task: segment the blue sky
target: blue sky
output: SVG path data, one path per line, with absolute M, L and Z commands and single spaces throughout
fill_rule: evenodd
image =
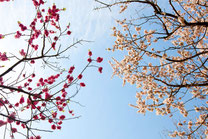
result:
M 71 24 L 72 36 L 71 40 L 76 39 L 84 39 L 94 42 L 87 43 L 83 43 L 83 45 L 78 45 L 76 49 L 71 50 L 70 56 L 69 66 L 74 64 L 78 67 L 82 67 L 84 61 L 86 61 L 88 49 L 92 50 L 94 56 L 100 56 L 104 58 L 103 64 L 99 64 L 103 66 L 103 74 L 99 74 L 96 68 L 88 69 L 84 75 L 84 79 L 86 82 L 86 88 L 81 89 L 75 100 L 81 103 L 84 107 L 72 104 L 74 110 L 76 115 L 81 115 L 81 118 L 68 121 L 64 123 L 61 131 L 56 131 L 53 133 L 40 133 L 43 135 L 43 139 L 48 139 L 46 138 L 55 139 L 59 138 L 66 139 L 158 139 L 165 138 L 163 135 L 163 131 L 167 129 L 172 125 L 172 121 L 167 117 L 156 116 L 155 113 L 147 113 L 146 116 L 136 113 L 137 110 L 127 105 L 136 103 L 136 87 L 127 84 L 126 86 L 122 87 L 122 81 L 117 77 L 111 78 L 112 70 L 108 62 L 113 57 L 122 58 L 121 53 L 117 52 L 114 53 L 106 51 L 105 49 L 113 45 L 114 39 L 110 36 L 111 32 L 111 28 L 116 24 L 114 19 L 119 16 L 114 8 L 113 13 L 106 9 L 95 11 L 93 9 L 96 5 L 93 0 L 50 0 L 51 5 L 54 1 L 60 8 L 64 6 L 67 10 L 61 16 L 63 22 L 70 21 Z M 7 3 L 4 5 L 0 5 L 0 13 L 1 18 L 6 20 L 0 28 L 0 31 L 6 32 L 15 29 L 14 22 L 18 21 L 27 22 L 32 10 L 29 10 L 32 3 L 28 2 L 13 1 L 15 2 Z M 9 45 L 9 42 L 1 42 L 4 46 Z M 40 126 L 47 127 L 43 122 Z M 19 15 L 15 15 L 18 10 Z M 62 66 L 67 66 L 64 62 Z M 8 26 L 6 29 L 3 27 Z

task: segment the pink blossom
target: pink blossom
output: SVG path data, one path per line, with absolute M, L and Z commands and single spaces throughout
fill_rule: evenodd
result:
M 14 121 L 16 113 L 15 115 L 15 112 L 13 112 L 8 116 L 7 121 L 8 123 L 12 123 Z
M 6 122 L 2 120 L 0 120 L 0 127 L 6 124 Z
M 24 49 L 21 49 L 20 54 L 21 55 L 25 57 L 26 56 L 26 52 L 25 54 Z
M 22 104 L 25 102 L 23 95 L 20 99 L 19 103 Z
M 0 51 L 0 59 L 1 61 L 5 61 L 9 59 L 7 57 L 5 52 L 4 54 L 3 52 L 3 55 Z

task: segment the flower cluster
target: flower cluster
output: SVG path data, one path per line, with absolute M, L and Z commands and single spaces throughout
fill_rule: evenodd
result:
M 94 60 L 91 59 L 92 53 L 91 51 L 88 52 L 89 58 L 86 60 L 90 63 Z M 103 60 L 103 58 L 101 57 L 97 57 L 96 61 L 97 63 L 101 63 Z M 101 74 L 103 69 L 102 67 L 98 67 L 98 70 Z
M 50 7 L 48 9 L 44 8 L 46 2 L 42 0 L 32 0 L 34 6 L 36 10 L 36 13 L 32 21 L 28 26 L 24 23 L 18 22 L 19 29 L 13 33 L 9 33 L 5 35 L 0 34 L 0 40 L 10 35 L 14 35 L 14 39 L 21 39 L 26 40 L 26 44 L 27 48 L 21 48 L 16 55 L 7 56 L 8 52 L 0 53 L 0 60 L 8 63 L 12 60 L 13 64 L 8 64 L 8 67 L 3 69 L 0 74 L 0 87 L 2 91 L 0 95 L 0 106 L 1 112 L 0 127 L 5 127 L 6 125 L 8 130 L 4 134 L 8 132 L 12 139 L 18 132 L 30 139 L 39 139 L 42 137 L 33 133 L 33 126 L 41 121 L 48 121 L 49 126 L 49 130 L 61 130 L 63 122 L 67 120 L 80 117 L 73 111 L 71 104 L 73 99 L 81 89 L 87 86 L 86 80 L 84 80 L 84 71 L 89 67 L 95 67 L 99 73 L 102 73 L 102 67 L 95 65 L 102 63 L 103 59 L 101 56 L 93 59 L 91 50 L 88 53 L 89 57 L 86 64 L 82 70 L 76 69 L 74 65 L 65 70 L 59 63 L 61 59 L 67 60 L 69 58 L 62 55 L 71 49 L 70 48 L 81 41 L 65 46 L 61 45 L 60 37 L 69 37 L 72 33 L 69 29 L 70 25 L 66 25 L 65 29 L 61 28 L 60 12 L 65 10 L 65 8 L 60 9 L 54 4 Z M 37 71 L 38 68 L 50 70 L 47 74 L 41 74 L 41 72 Z M 37 128 L 38 131 L 46 131 L 40 128 Z M 73 86 L 75 88 L 74 93 L 72 90 Z M 76 74 L 75 70 L 77 70 L 78 74 Z M 43 62 L 42 65 L 39 63 Z M 67 111 L 67 113 L 63 112 Z
M 179 0 L 174 1 L 183 7 L 184 11 L 177 9 L 179 7 L 174 7 L 173 1 L 170 1 L 170 5 L 173 10 L 167 13 L 166 10 L 163 11 L 160 5 L 155 2 L 146 1 L 145 3 L 156 11 L 151 15 L 146 16 L 129 20 L 127 19 L 117 21 L 120 25 L 120 27 L 113 27 L 113 32 L 112 36 L 116 38 L 113 47 L 107 49 L 113 52 L 117 50 L 124 51 L 126 55 L 124 57 L 120 62 L 114 58 L 110 63 L 113 69 L 113 75 L 119 76 L 123 81 L 124 86 L 126 83 L 135 84 L 139 91 L 136 94 L 136 104 L 131 106 L 139 110 L 137 112 L 144 114 L 148 112 L 154 112 L 158 115 L 166 115 L 173 117 L 177 114 L 181 114 L 187 122 L 182 123 L 177 126 L 178 130 L 169 135 L 173 137 L 192 138 L 205 138 L 208 136 L 207 129 L 207 125 L 208 117 L 207 112 L 208 108 L 207 105 L 208 103 L 207 98 L 208 94 L 207 81 L 208 65 L 207 58 L 208 50 L 207 52 L 208 45 L 207 40 L 208 32 L 207 34 L 208 21 L 207 0 L 197 1 L 192 0 Z M 126 10 L 126 8 L 132 4 L 131 2 L 125 3 L 113 3 L 116 5 L 121 5 L 121 13 Z M 151 22 L 147 31 L 145 24 Z M 196 112 L 196 118 L 192 117 L 192 112 Z M 135 2 L 136 3 L 140 4 L 143 2 Z M 170 14 L 172 12 L 175 14 Z

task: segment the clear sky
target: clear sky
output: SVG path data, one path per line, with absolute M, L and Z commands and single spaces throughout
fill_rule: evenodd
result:
M 81 118 L 68 121 L 64 123 L 61 131 L 56 131 L 53 133 L 40 133 L 43 135 L 43 139 L 110 139 L 158 139 L 165 138 L 162 133 L 172 125 L 172 121 L 167 117 L 156 116 L 155 113 L 147 113 L 146 116 L 136 113 L 137 110 L 127 105 L 136 103 L 136 87 L 127 84 L 126 86 L 122 87 L 122 81 L 117 77 L 111 78 L 112 70 L 108 62 L 113 57 L 122 58 L 121 53 L 114 53 L 106 51 L 105 49 L 113 45 L 114 39 L 110 36 L 111 32 L 111 28 L 115 25 L 115 19 L 119 16 L 116 12 L 116 9 L 111 12 L 106 9 L 96 11 L 92 10 L 98 5 L 92 0 L 50 0 L 50 4 L 55 3 L 61 8 L 64 7 L 67 9 L 61 16 L 63 22 L 70 20 L 72 33 L 71 39 L 86 39 L 84 40 L 94 41 L 90 43 L 84 43 L 71 51 L 71 58 L 68 66 L 75 65 L 81 67 L 86 60 L 88 49 L 91 49 L 94 55 L 103 57 L 105 61 L 101 64 L 103 67 L 103 74 L 99 74 L 96 69 L 88 69 L 84 76 L 84 80 L 86 80 L 86 88 L 81 89 L 75 100 L 81 103 L 84 107 L 77 105 L 72 106 L 75 112 L 75 115 L 81 115 Z M 22 0 L 16 0 L 11 2 L 0 5 L 0 17 L 3 22 L 0 27 L 0 32 L 8 33 L 15 29 L 14 24 L 16 25 L 16 21 L 27 22 L 32 12 L 30 2 Z M 11 45 L 10 43 L 6 42 L 0 42 L 1 46 Z M 40 126 L 47 127 L 41 123 Z M 62 66 L 67 66 L 64 62 Z M 3 46 L 2 50 L 5 50 Z M 48 125 L 49 129 L 50 125 Z

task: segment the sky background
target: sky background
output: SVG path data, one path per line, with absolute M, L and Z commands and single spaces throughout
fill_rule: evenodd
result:
M 43 139 L 91 139 L 156 139 L 169 138 L 163 135 L 165 130 L 170 129 L 173 121 L 168 117 L 156 116 L 155 113 L 148 113 L 144 116 L 135 112 L 138 111 L 127 104 L 136 104 L 136 99 L 135 97 L 137 89 L 133 86 L 128 84 L 122 88 L 122 81 L 117 77 L 111 78 L 112 70 L 108 62 L 113 56 L 120 60 L 123 57 L 122 52 L 113 52 L 106 51 L 106 48 L 111 47 L 114 42 L 114 38 L 111 37 L 111 28 L 116 25 L 115 18 L 121 18 L 117 8 L 113 8 L 111 12 L 107 9 L 103 9 L 98 11 L 92 10 L 99 5 L 92 0 L 49 0 L 49 5 L 56 3 L 57 6 L 61 8 L 65 7 L 67 10 L 61 14 L 61 17 L 63 24 L 71 23 L 70 29 L 72 30 L 71 40 L 76 39 L 85 39 L 83 40 L 93 41 L 89 43 L 83 43 L 83 45 L 78 45 L 76 49 L 72 49 L 70 52 L 71 57 L 69 63 L 63 62 L 62 64 L 67 67 L 74 65 L 81 68 L 86 62 L 88 49 L 92 50 L 93 54 L 95 57 L 99 56 L 104 58 L 103 63 L 99 65 L 103 67 L 103 73 L 99 74 L 96 68 L 88 69 L 84 75 L 84 79 L 86 82 L 86 87 L 81 90 L 74 100 L 80 102 L 84 107 L 72 104 L 72 108 L 74 109 L 76 116 L 81 115 L 81 118 L 65 122 L 62 127 L 62 131 L 56 131 L 53 133 L 40 133 L 43 137 Z M 4 3 L 0 5 L 0 17 L 2 21 L 0 28 L 0 34 L 2 31 L 2 34 L 11 32 L 17 29 L 17 20 L 25 23 L 32 20 L 32 15 L 34 9 L 29 0 L 16 0 L 9 3 Z M 17 50 L 16 45 L 21 46 L 21 43 L 18 44 L 14 42 L 0 40 L 1 51 L 7 50 L 9 45 L 14 51 Z M 44 123 L 40 123 L 40 127 L 51 127 L 46 125 Z M 46 71 L 42 71 L 42 74 L 47 73 Z

